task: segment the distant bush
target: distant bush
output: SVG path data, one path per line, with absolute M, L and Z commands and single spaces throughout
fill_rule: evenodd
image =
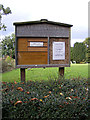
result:
M 15 67 L 15 63 L 14 59 L 13 59 L 10 57 L 8 55 L 6 59 L 2 59 L 1 63 L 2 61 L 2 72 L 5 72 L 13 70 Z
M 56 81 L 51 80 L 48 82 L 37 82 L 29 81 L 26 83 L 22 82 L 20 83 L 14 82 L 16 83 L 7 83 L 3 82 L 2 89 L 2 113 L 3 119 L 1 120 L 8 119 L 13 119 L 32 120 L 36 119 L 43 120 L 43 119 L 50 120 L 59 120 L 57 119 L 64 120 L 71 120 L 69 119 L 76 120 L 86 120 L 87 117 L 88 119 L 88 111 L 87 113 L 88 107 L 88 91 L 87 82 L 84 80 L 75 79 L 69 80 L 64 80 L 58 79 L 60 80 L 54 80 Z
M 80 62 L 80 64 L 85 64 L 87 62 Z

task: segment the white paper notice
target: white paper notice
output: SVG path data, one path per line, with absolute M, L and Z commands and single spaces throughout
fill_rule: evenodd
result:
M 53 60 L 64 60 L 65 58 L 65 42 L 53 42 Z
M 30 46 L 35 47 L 41 47 L 39 46 L 43 47 L 43 42 L 30 42 Z

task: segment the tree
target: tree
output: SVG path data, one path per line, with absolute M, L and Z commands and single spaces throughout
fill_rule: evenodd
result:
M 5 23 L 4 25 L 1 21 L 3 15 L 6 15 L 11 13 L 11 11 L 9 7 L 6 8 L 6 10 L 2 4 L 0 4 L 0 31 L 1 29 L 6 30 L 6 28 Z
M 76 42 L 74 45 L 73 52 L 73 59 L 77 62 L 75 63 L 85 62 L 86 58 L 86 47 L 84 43 L 80 43 Z
M 86 60 L 89 64 L 90 62 L 90 37 L 89 37 L 85 39 L 83 43 L 86 45 Z
M 72 63 L 74 61 L 73 58 L 73 47 L 71 47 L 70 50 L 70 56 Z
M 15 35 L 13 34 L 10 36 L 6 36 L 1 43 L 2 47 L 2 56 L 6 56 L 7 55 L 13 57 L 11 58 L 15 58 Z

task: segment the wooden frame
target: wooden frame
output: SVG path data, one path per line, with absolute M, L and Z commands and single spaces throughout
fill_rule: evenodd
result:
M 16 44 L 15 51 L 16 68 L 32 68 L 49 67 L 70 67 L 70 38 L 71 40 L 70 35 L 71 29 L 69 28 L 73 26 L 72 25 L 61 23 L 45 20 L 41 20 L 39 21 L 35 21 L 18 23 L 14 23 L 15 27 Z M 43 64 L 17 64 L 19 63 L 18 52 L 18 42 L 20 38 L 25 38 L 23 39 L 28 38 L 26 39 L 32 38 L 32 40 L 27 40 L 27 50 L 24 51 L 28 52 L 45 52 L 46 50 L 47 54 L 47 63 Z M 51 52 L 50 50 L 52 46 L 52 44 L 50 47 L 51 41 L 54 37 L 55 41 L 60 41 L 60 39 L 62 39 L 61 41 L 66 40 L 64 39 L 68 39 L 68 62 L 63 62 L 63 59 L 62 62 L 54 61 L 52 61 L 50 56 Z M 29 46 L 29 42 L 32 41 L 32 42 L 34 41 L 38 41 L 33 39 L 35 38 L 45 38 L 47 39 L 47 43 L 44 43 L 44 47 L 33 47 Z M 26 32 L 21 33 L 23 31 L 21 30 L 23 27 L 28 29 L 29 30 L 34 30 L 32 31 L 34 32 L 30 31 L 30 35 L 28 31 L 28 35 Z M 40 35 L 40 31 L 41 30 L 41 33 L 42 33 L 43 30 L 43 34 L 41 34 Z M 39 43 L 42 40 L 38 40 Z M 37 34 L 36 31 L 36 30 L 39 30 L 39 31 L 37 31 Z M 63 32 L 60 32 L 60 30 L 63 31 Z M 64 31 L 65 29 L 65 33 L 64 33 L 63 29 Z M 54 32 L 55 30 L 55 34 L 54 36 Z M 66 43 L 65 41 L 65 45 L 66 47 Z M 45 27 L 45 29 L 42 28 Z M 19 51 L 21 51 L 20 48 Z M 66 52 L 65 55 L 66 57 Z M 54 27 L 55 25 L 55 29 Z M 50 26 L 50 30 L 49 28 Z M 49 31 L 49 35 L 48 33 Z M 25 35 L 23 34 L 25 33 Z M 37 28 L 38 27 L 40 28 Z M 19 31 L 20 29 L 20 32 Z

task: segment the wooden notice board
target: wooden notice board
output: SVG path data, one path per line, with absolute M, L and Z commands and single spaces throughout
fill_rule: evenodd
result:
M 14 23 L 15 27 L 15 31 L 16 45 L 16 49 L 15 53 L 16 59 L 16 67 L 24 69 L 22 68 L 45 67 L 69 67 L 70 65 L 70 38 L 71 29 L 72 25 L 64 23 L 57 22 L 51 21 L 49 21 L 45 19 L 41 19 L 40 21 L 34 21 L 22 22 L 18 22 Z
M 47 44 L 48 40 L 47 38 L 18 38 L 18 65 L 36 65 L 40 64 L 38 65 L 43 64 L 47 64 L 48 60 L 48 45 L 47 47 L 48 43 Z

